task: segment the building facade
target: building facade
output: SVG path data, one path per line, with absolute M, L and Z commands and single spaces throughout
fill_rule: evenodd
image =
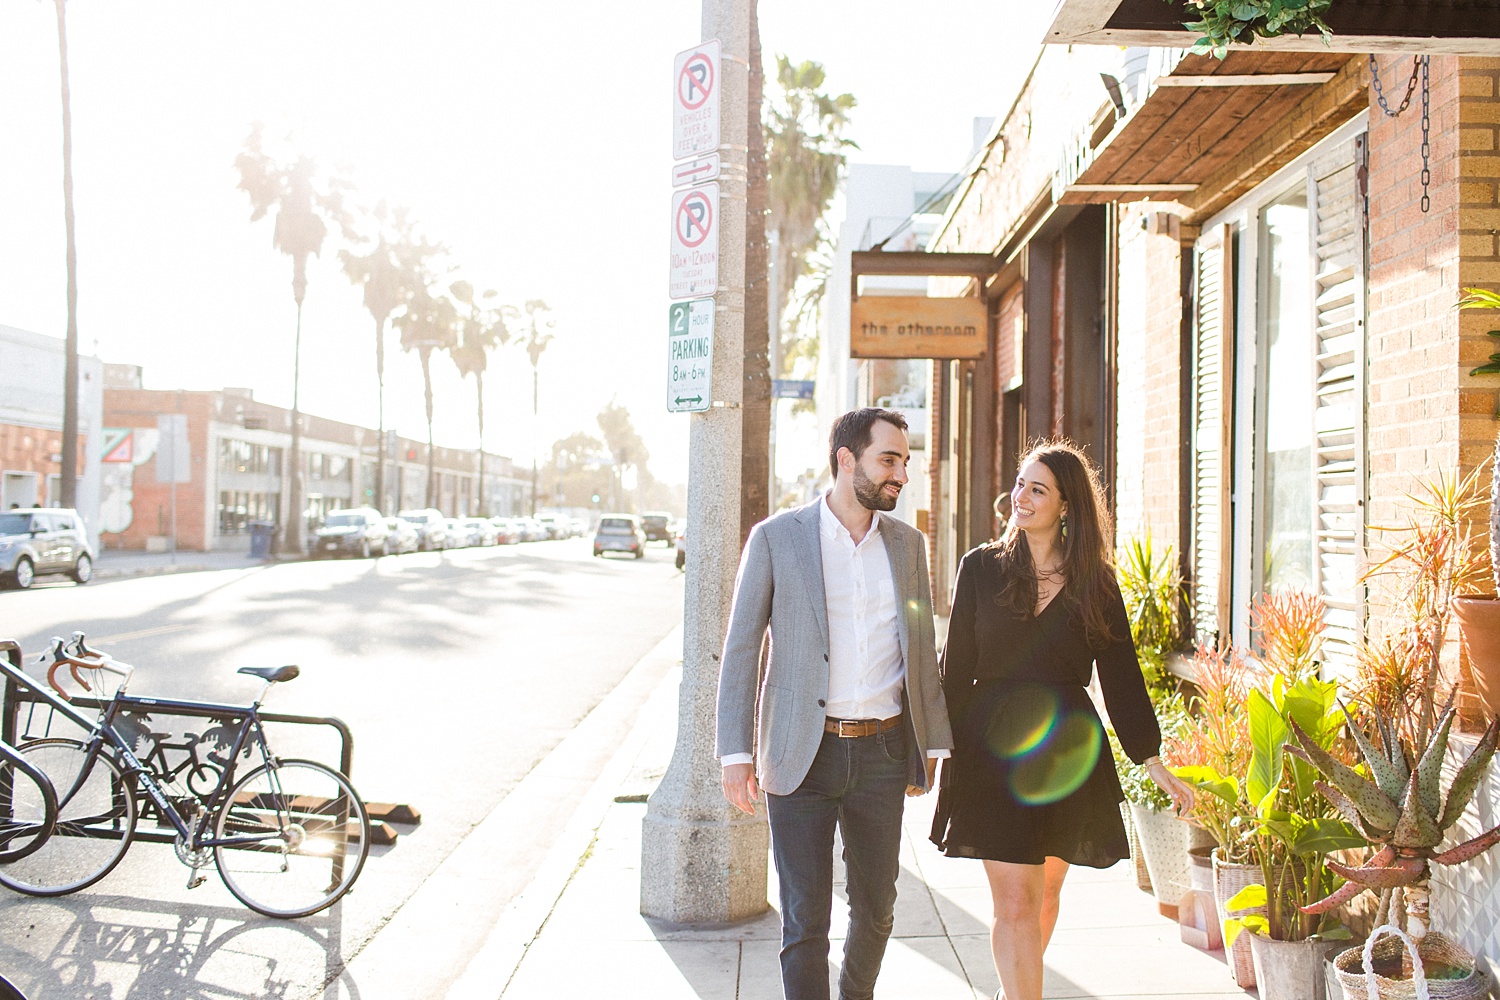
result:
M 0 328 L 0 430 L 0 508 L 59 505 L 64 395 L 65 341 L 5 326 Z M 99 514 L 103 368 L 98 358 L 79 357 L 79 413 L 75 502 L 93 543 L 98 545 L 100 526 Z
M 123 443 L 103 468 L 102 530 L 105 546 L 125 549 L 248 550 L 251 522 L 283 523 L 289 490 L 290 410 L 256 401 L 250 390 L 230 388 L 217 391 L 147 390 L 140 388 L 139 369 L 111 365 L 104 397 L 104 411 L 109 435 Z M 376 431 L 303 413 L 300 445 L 305 523 L 311 529 L 332 509 L 380 505 L 386 513 L 428 506 L 428 449 L 426 443 L 387 434 L 384 492 L 377 494 L 376 483 L 380 442 Z M 525 511 L 531 483 L 516 476 L 509 458 L 486 453 L 481 491 L 478 451 L 434 448 L 432 504 L 449 516 L 518 515 Z

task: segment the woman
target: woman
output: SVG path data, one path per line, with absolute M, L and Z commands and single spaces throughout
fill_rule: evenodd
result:
M 931 839 L 949 856 L 982 859 L 993 897 L 992 952 L 1005 1000 L 1042 1000 L 1043 952 L 1057 921 L 1061 886 L 1070 864 L 1107 868 L 1130 854 L 1118 804 L 1123 797 L 1102 727 L 1086 689 L 1096 668 L 1113 727 L 1124 749 L 1174 801 L 1180 815 L 1192 807 L 1193 791 L 1158 760 L 1160 733 L 1138 664 L 1108 546 L 1109 518 L 1094 471 L 1075 446 L 1044 442 L 1025 456 L 1010 496 L 1010 520 L 1001 540 L 969 551 L 960 564 L 941 670 L 956 746 L 944 769 Z

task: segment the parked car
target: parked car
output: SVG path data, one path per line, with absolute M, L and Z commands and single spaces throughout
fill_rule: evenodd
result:
M 600 557 L 605 551 L 629 552 L 637 559 L 644 558 L 646 539 L 641 526 L 640 518 L 631 514 L 605 514 L 601 518 L 593 540 L 593 556 Z
M 588 533 L 589 527 L 588 521 L 582 518 L 575 517 L 570 519 L 570 537 L 582 537 Z
M 468 547 L 475 544 L 471 531 L 462 520 L 455 518 L 447 518 L 446 522 L 447 544 L 449 548 L 457 548 Z
M 640 517 L 641 526 L 647 541 L 663 541 L 670 545 L 674 541 L 671 526 L 673 519 L 671 513 L 661 512 L 645 512 Z
M 675 567 L 679 570 L 685 569 L 686 553 L 686 529 L 684 527 L 676 532 L 675 545 Z
M 512 518 L 495 517 L 490 519 L 497 532 L 497 544 L 506 545 L 519 543 L 522 539 L 522 532 L 519 525 Z
M 397 515 L 415 526 L 419 537 L 419 550 L 424 551 L 442 550 L 448 547 L 447 528 L 447 521 L 438 510 L 432 508 L 401 510 Z
M 64 508 L 26 508 L 0 512 L 0 576 L 11 586 L 21 589 L 29 588 L 38 574 L 69 574 L 80 585 L 92 579 L 94 555 L 81 519 L 75 510 Z
M 497 544 L 498 533 L 490 519 L 475 517 L 466 519 L 462 522 L 473 540 L 471 544 L 483 546 L 492 546 Z
M 522 541 L 530 542 L 544 540 L 548 537 L 547 530 L 536 518 L 524 517 L 516 520 L 522 532 Z
M 546 532 L 546 538 L 555 540 L 568 537 L 568 525 L 566 519 L 556 514 L 545 513 L 536 515 L 535 520 L 539 522 Z
M 384 519 L 388 530 L 387 551 L 391 554 L 399 554 L 417 551 L 420 544 L 419 532 L 414 524 L 400 517 L 389 517 Z
M 322 525 L 314 533 L 309 546 L 309 554 L 314 558 L 329 556 L 357 556 L 363 558 L 387 554 L 389 530 L 379 512 L 371 508 L 352 508 L 337 510 L 327 515 Z

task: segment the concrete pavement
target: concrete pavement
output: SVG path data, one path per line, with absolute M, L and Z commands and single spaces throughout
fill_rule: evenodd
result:
M 649 997 L 661 1000 L 774 1000 L 780 997 L 778 962 L 779 918 L 773 908 L 757 919 L 726 927 L 690 928 L 664 925 L 639 916 L 640 836 L 644 797 L 665 768 L 674 744 L 677 669 L 665 677 L 642 711 L 637 725 L 600 775 L 532 883 L 509 905 L 464 973 L 447 994 L 448 1000 L 549 1000 L 561 996 Z M 1158 915 L 1154 899 L 1138 890 L 1126 863 L 1106 871 L 1074 869 L 1065 887 L 1060 922 L 1046 960 L 1045 997 L 1132 1000 L 1154 997 L 1201 1000 L 1247 996 L 1234 985 L 1221 951 L 1206 954 L 1180 942 L 1176 924 Z M 876 994 L 878 999 L 977 1000 L 993 996 L 1000 986 L 990 960 L 988 937 L 989 894 L 979 862 L 943 858 L 926 839 L 934 801 L 928 797 L 908 801 L 895 928 Z M 847 915 L 842 897 L 834 903 L 834 961 L 838 961 Z
M 197 571 L 250 568 L 270 564 L 276 560 L 252 558 L 246 553 L 213 551 L 209 552 L 186 551 L 153 553 L 136 550 L 107 549 L 98 553 L 94 569 L 94 579 L 107 579 Z M 45 577 L 40 581 L 52 579 Z

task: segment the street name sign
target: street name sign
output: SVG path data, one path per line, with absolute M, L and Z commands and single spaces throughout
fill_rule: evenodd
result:
M 667 407 L 670 412 L 696 412 L 711 408 L 711 385 L 714 315 L 714 299 L 702 298 L 672 304 L 669 308 L 668 365 L 668 390 Z
M 677 54 L 674 63 L 673 132 L 673 158 L 680 160 L 717 150 L 720 144 L 720 87 L 721 45 L 716 38 Z
M 976 297 L 953 298 L 867 295 L 855 298 L 851 304 L 850 353 L 854 358 L 875 358 L 976 359 L 985 356 L 988 338 L 988 313 L 984 300 Z
M 795 380 L 773 379 L 773 398 L 810 399 L 815 398 L 815 380 Z
M 674 192 L 671 199 L 672 234 L 670 256 L 669 298 L 682 299 L 715 294 L 718 289 L 719 229 L 719 187 L 716 182 Z
M 715 152 L 707 155 L 674 164 L 672 171 L 672 186 L 675 188 L 706 183 L 717 179 L 720 174 L 720 155 Z

